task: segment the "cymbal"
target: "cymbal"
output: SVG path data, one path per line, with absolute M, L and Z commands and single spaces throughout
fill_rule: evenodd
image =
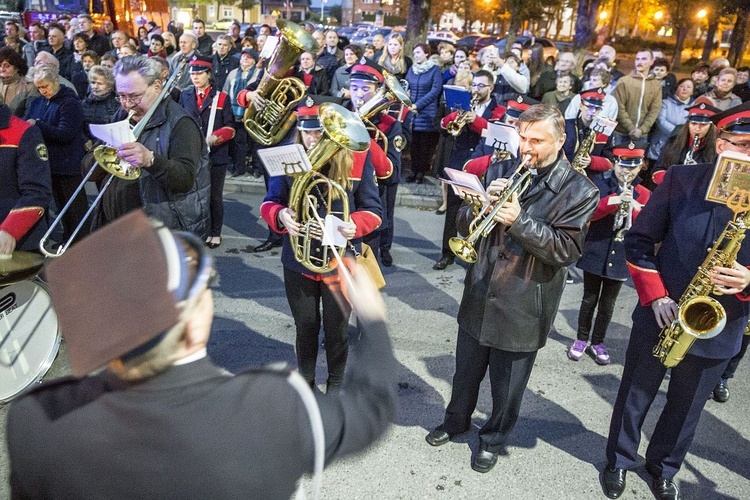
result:
M 30 252 L 17 251 L 9 256 L 0 256 L 0 286 L 6 285 L 29 278 L 36 275 L 43 266 L 44 259 L 41 255 Z

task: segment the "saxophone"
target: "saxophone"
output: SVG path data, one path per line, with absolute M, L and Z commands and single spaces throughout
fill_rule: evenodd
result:
M 700 137 L 697 133 L 693 138 L 690 150 L 689 149 L 687 153 L 683 162 L 684 165 L 692 165 L 698 163 L 694 158 L 694 156 L 697 151 L 700 141 Z
M 709 276 L 715 266 L 731 267 L 737 256 L 750 223 L 750 206 L 749 193 L 736 187 L 727 201 L 727 206 L 735 212 L 735 216 L 728 223 L 678 302 L 678 318 L 661 331 L 659 340 L 652 353 L 668 368 L 676 366 L 683 358 L 696 339 L 710 339 L 722 332 L 726 324 L 726 313 L 722 305 L 715 299 L 709 296 L 713 291 L 714 286 Z
M 595 141 L 597 131 L 592 129 L 588 135 L 580 144 L 571 163 L 571 167 L 580 173 L 586 176 L 585 168 L 582 163 L 582 161 L 585 157 L 589 157 Z
M 463 128 L 468 122 L 468 117 L 469 111 L 464 110 L 460 110 L 457 114 L 456 118 L 447 125 L 445 129 L 451 136 L 456 137 L 460 134 Z M 472 112 L 475 110 L 478 103 L 478 94 L 473 94 L 471 100 L 470 107 Z
M 294 23 L 279 19 L 277 25 L 281 32 L 281 37 L 267 65 L 256 92 L 268 102 L 262 110 L 257 109 L 254 104 L 250 104 L 243 115 L 243 123 L 249 135 L 258 143 L 265 146 L 274 145 L 281 141 L 295 123 L 294 109 L 307 92 L 304 83 L 296 77 L 284 77 L 304 51 L 316 52 L 319 46 L 309 33 Z

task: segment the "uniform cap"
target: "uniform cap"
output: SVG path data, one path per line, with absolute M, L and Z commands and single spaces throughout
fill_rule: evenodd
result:
M 194 54 L 189 62 L 189 73 L 197 73 L 212 70 L 213 64 L 213 59 L 202 55 Z
M 722 110 L 704 102 L 702 102 L 687 108 L 688 114 L 688 121 L 699 123 L 711 123 L 711 117 L 720 112 Z
M 350 75 L 350 79 L 361 80 L 380 84 L 384 81 L 383 68 L 368 58 L 362 57 L 358 63 L 353 65 L 349 70 Z
M 750 100 L 740 105 L 713 116 L 712 120 L 716 125 L 720 132 L 736 134 L 750 134 Z
M 527 96 L 520 95 L 515 99 L 509 100 L 506 104 L 506 114 L 512 118 L 516 119 L 527 109 L 533 105 L 540 104 L 540 102 L 534 99 Z

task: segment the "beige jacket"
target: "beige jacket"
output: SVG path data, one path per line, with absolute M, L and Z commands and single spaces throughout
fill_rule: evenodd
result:
M 662 84 L 651 76 L 644 77 L 634 71 L 629 75 L 620 78 L 613 94 L 618 104 L 617 126 L 614 133 L 626 136 L 635 128 L 639 128 L 645 137 L 655 122 L 660 112 L 662 101 Z

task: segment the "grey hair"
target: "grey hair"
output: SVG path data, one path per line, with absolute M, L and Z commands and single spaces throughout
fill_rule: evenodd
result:
M 115 87 L 115 82 L 113 72 L 109 68 L 99 65 L 93 65 L 89 71 L 88 76 L 88 80 L 90 84 L 94 77 L 101 77 L 105 82 L 111 89 Z
M 234 41 L 231 36 L 227 35 L 221 35 L 217 36 L 217 41 L 221 41 L 222 40 L 226 42 L 230 45 L 230 48 L 234 47 Z
M 59 82 L 59 71 L 55 68 L 49 65 L 45 65 L 36 69 L 34 73 L 34 82 L 47 81 L 54 83 Z
M 113 73 L 115 78 L 119 76 L 125 76 L 133 72 L 137 72 L 146 82 L 148 86 L 161 79 L 161 66 L 158 62 L 151 59 L 139 56 L 127 56 L 119 59 L 114 68 Z
M 191 39 L 193 44 L 195 44 L 197 47 L 198 42 L 197 41 L 197 37 L 192 33 L 188 32 L 184 32 L 179 38 L 186 37 Z
M 54 55 L 47 51 L 42 50 L 38 53 L 35 58 L 35 68 L 39 63 L 43 66 L 53 67 L 59 69 L 60 64 L 58 59 Z
M 540 104 L 531 106 L 520 115 L 518 119 L 517 126 L 520 130 L 522 124 L 527 123 L 533 123 L 542 121 L 546 121 L 551 127 L 555 139 L 559 139 L 565 136 L 565 121 L 563 116 L 557 106 L 546 104 Z

